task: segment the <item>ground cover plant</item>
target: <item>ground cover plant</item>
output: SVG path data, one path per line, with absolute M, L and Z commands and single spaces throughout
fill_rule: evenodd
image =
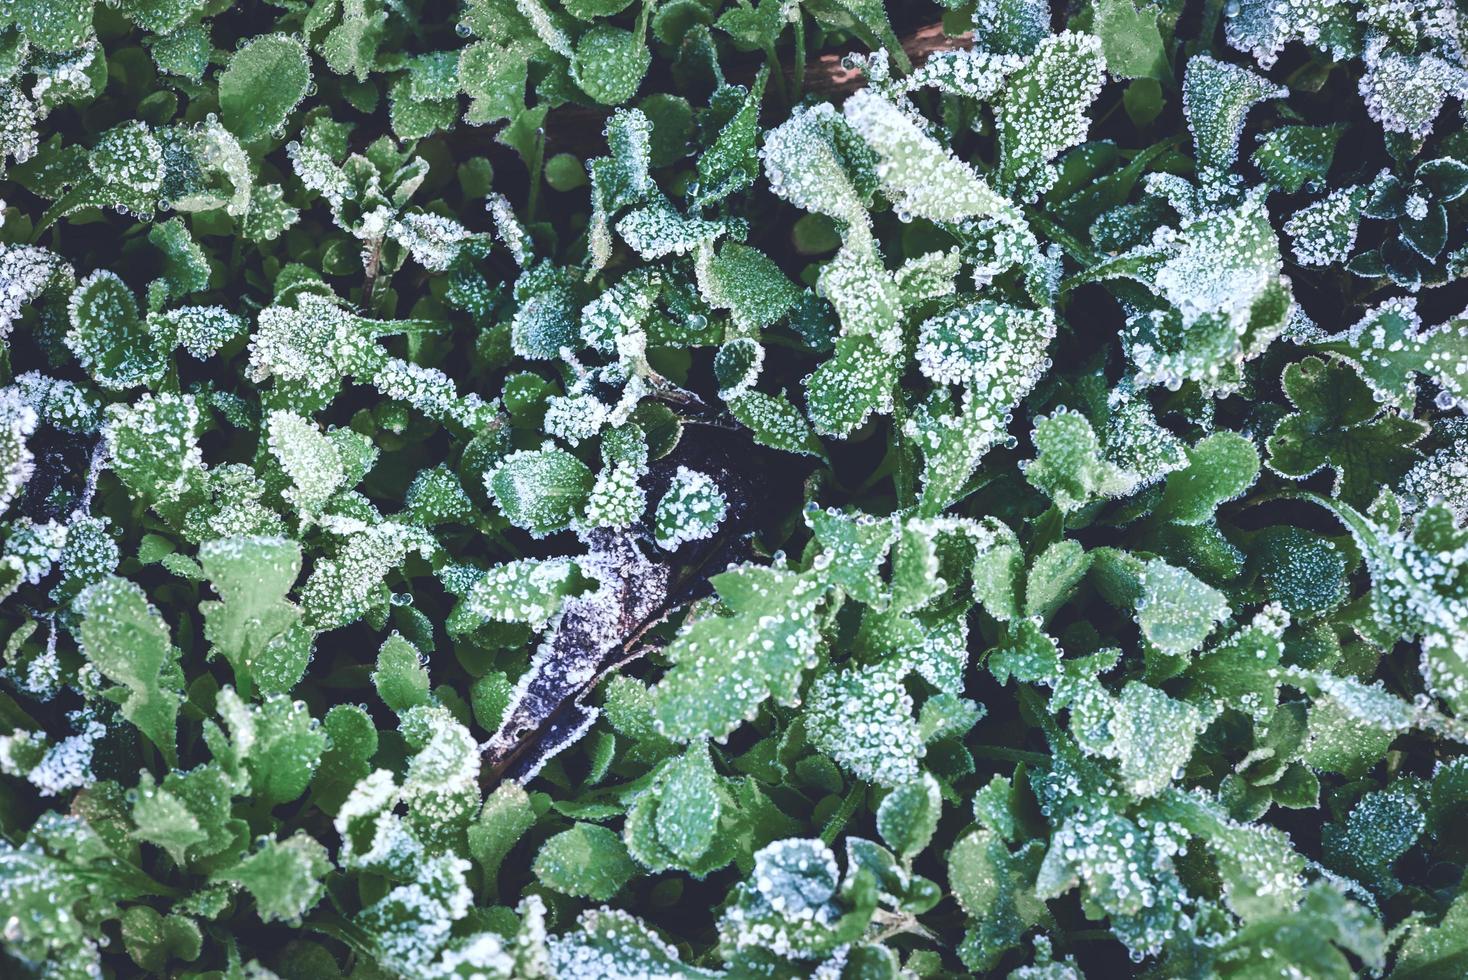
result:
M 1467 7 L 1459 0 L 565 0 L 0 0 L 0 974 L 24 977 L 334 978 L 1461 977 L 1468 973 L 1468 760 L 1468 289 Z

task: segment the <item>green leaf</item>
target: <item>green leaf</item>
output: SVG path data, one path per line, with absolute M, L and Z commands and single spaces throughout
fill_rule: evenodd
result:
M 1137 602 L 1139 624 L 1148 641 L 1167 653 L 1182 654 L 1198 649 L 1216 625 L 1230 615 L 1231 611 L 1225 595 L 1208 585 L 1186 570 L 1172 566 L 1157 558 L 1145 563 L 1140 577 L 1141 595 Z
M 284 840 L 266 840 L 251 854 L 229 869 L 216 873 L 212 880 L 230 882 L 243 886 L 255 900 L 257 913 L 264 922 L 280 921 L 297 925 L 304 915 L 317 905 L 326 892 L 322 878 L 333 868 L 326 849 L 306 833 L 299 830 Z
M 282 34 L 255 37 L 233 53 L 225 70 L 219 77 L 218 92 L 221 122 L 245 144 L 259 143 L 283 133 L 287 118 L 306 95 L 311 84 L 311 74 L 308 52 L 298 39 Z
M 166 352 L 149 331 L 137 308 L 135 297 L 119 277 L 109 271 L 97 270 L 75 288 L 68 306 L 70 328 L 65 339 L 67 346 L 96 382 L 106 388 L 119 391 L 155 383 L 162 378 L 167 366 Z
M 731 309 L 736 326 L 743 332 L 751 335 L 772 324 L 791 310 L 802 294 L 770 258 L 759 250 L 734 242 L 727 242 L 706 263 L 700 262 L 700 286 L 705 299 L 715 308 Z
M 723 603 L 733 612 L 727 616 L 704 614 L 684 629 L 665 651 L 673 664 L 657 687 L 655 713 L 659 734 L 684 742 L 705 737 L 722 738 L 753 713 L 766 698 L 789 704 L 797 697 L 802 673 L 814 664 L 819 633 L 813 622 L 827 591 L 816 577 L 775 568 L 744 566 L 710 578 Z
M 1380 487 L 1395 482 L 1420 455 L 1412 448 L 1429 432 L 1425 424 L 1380 408 L 1370 389 L 1349 363 L 1308 357 L 1285 368 L 1281 383 L 1297 412 L 1280 420 L 1267 442 L 1270 468 L 1285 476 L 1301 480 L 1327 467 L 1334 472 L 1334 494 L 1353 506 L 1363 507 L 1370 503 Z
M 1232 432 L 1218 432 L 1201 440 L 1187 452 L 1187 466 L 1169 473 L 1162 498 L 1153 513 L 1155 519 L 1193 525 L 1209 521 L 1219 505 L 1242 495 L 1256 480 L 1260 466 L 1259 453 L 1247 438 Z
M 200 452 L 195 441 L 201 420 L 198 407 L 193 396 L 165 393 L 155 396 L 147 392 L 132 405 L 116 404 L 108 406 L 106 425 L 103 432 L 115 472 L 124 485 L 141 499 L 152 504 L 174 502 L 202 483 L 204 473 Z
M 166 624 L 141 587 L 126 579 L 110 576 L 86 588 L 75 600 L 82 617 L 77 637 L 85 657 L 106 678 L 119 686 L 108 693 L 120 703 L 123 715 L 157 747 L 171 767 L 177 764 L 175 744 L 177 718 L 182 699 L 183 680 L 176 649 L 172 645 Z
M 550 838 L 537 852 L 532 869 L 541 883 L 550 889 L 569 895 L 603 901 L 611 899 L 637 871 L 619 837 L 607 828 L 587 823 L 577 823 L 573 827 Z
M 886 796 L 878 807 L 876 817 L 878 830 L 885 842 L 903 861 L 910 861 L 926 848 L 936 831 L 942 808 L 938 783 L 931 775 L 924 773 L 919 780 L 897 787 Z
M 997 215 L 1014 216 L 1013 205 L 994 191 L 972 168 L 922 130 L 910 115 L 870 89 L 860 89 L 846 100 L 842 110 L 846 121 L 867 143 L 881 162 L 877 171 L 884 192 L 899 214 L 939 221 L 955 221 L 967 217 Z
M 663 783 L 662 796 L 654 821 L 659 842 L 681 862 L 688 863 L 696 860 L 710 849 L 719 823 L 720 803 L 717 781 L 706 743 L 693 743 L 684 754 L 670 764 Z
M 1188 61 L 1183 84 L 1183 106 L 1193 138 L 1200 177 L 1204 180 L 1220 179 L 1229 172 L 1236 158 L 1246 116 L 1251 107 L 1261 101 L 1285 97 L 1289 90 L 1245 69 L 1200 53 Z
M 768 68 L 762 68 L 737 111 L 722 128 L 712 145 L 699 156 L 697 162 L 698 181 L 696 199 L 700 207 L 722 200 L 751 186 L 759 173 L 759 159 L 755 144 L 759 133 L 758 118 L 768 73 Z
M 420 652 L 398 633 L 394 631 L 380 647 L 372 679 L 379 696 L 386 705 L 400 715 L 408 709 L 429 703 L 429 675 L 421 660 Z
M 486 798 L 477 818 L 466 832 L 469 852 L 491 880 L 495 877 L 501 862 L 518 840 L 534 825 L 536 816 L 527 793 L 519 784 L 507 781 L 498 786 Z
M 1058 173 L 1049 163 L 1061 152 L 1084 141 L 1090 126 L 1087 109 L 1100 92 L 1106 68 L 1102 42 L 1095 36 L 1068 31 L 1044 38 L 1024 66 L 1009 79 L 994 112 L 999 141 L 999 184 L 1022 201 L 1031 202 L 1047 191 L 1055 181 Z
M 163 915 L 148 905 L 131 905 L 124 910 L 120 921 L 123 944 L 133 962 L 144 971 L 160 972 L 171 959 L 190 961 L 196 960 L 202 951 L 203 936 L 197 925 L 189 918 L 177 914 Z
M 1038 455 L 1022 466 L 1026 479 L 1043 492 L 1064 512 L 1074 511 L 1103 496 L 1126 492 L 1132 485 L 1126 474 L 1102 457 L 1100 443 L 1088 420 L 1079 412 L 1057 410 L 1054 414 L 1036 419 L 1033 439 Z
M 1324 186 L 1338 141 L 1345 131 L 1345 126 L 1281 126 L 1269 132 L 1252 156 L 1254 164 L 1276 189 L 1293 195 L 1308 185 L 1312 189 Z
M 1425 375 L 1443 389 L 1445 402 L 1468 403 L 1468 379 L 1457 369 L 1468 357 L 1468 318 L 1458 317 L 1433 328 L 1423 328 L 1412 299 L 1398 299 L 1385 302 L 1348 329 L 1314 344 L 1315 349 L 1331 353 L 1354 364 L 1370 387 L 1376 400 L 1404 411 L 1411 409 L 1417 388 L 1416 375 Z
M 594 478 L 589 468 L 577 458 L 562 450 L 548 448 L 539 450 L 524 450 L 512 454 L 486 476 L 486 484 L 495 501 L 510 522 L 537 537 L 565 529 L 572 524 L 592 489 Z
M 647 11 L 646 5 L 636 33 L 603 24 L 593 27 L 578 39 L 571 62 L 571 76 L 578 86 L 593 99 L 606 105 L 619 105 L 634 97 L 651 63 L 651 56 L 644 39 Z
M 1132 0 L 1098 0 L 1094 7 L 1096 33 L 1100 37 L 1105 57 L 1105 67 L 1111 74 L 1128 78 L 1147 78 L 1163 80 L 1171 77 L 1162 37 L 1157 22 L 1159 11 L 1149 6 L 1139 10 Z
M 300 607 L 285 598 L 301 571 L 302 555 L 299 543 L 281 537 L 237 537 L 206 542 L 199 548 L 199 559 L 206 577 L 221 600 L 200 602 L 212 654 L 223 656 L 230 663 L 236 687 L 247 694 L 254 687 L 266 694 L 287 694 L 306 670 L 311 638 L 299 626 L 302 614 Z
M 527 624 L 537 629 L 542 629 L 560 608 L 565 597 L 581 593 L 589 584 L 574 563 L 564 560 L 547 560 L 523 559 L 492 567 L 476 580 L 465 597 L 465 608 L 474 615 L 495 621 Z

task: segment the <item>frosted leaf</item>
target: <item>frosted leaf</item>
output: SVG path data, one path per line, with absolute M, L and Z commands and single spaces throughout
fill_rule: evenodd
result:
M 1068 31 L 1044 37 L 1023 66 L 1007 79 L 995 109 L 1000 155 L 1000 184 L 1022 201 L 1034 201 L 1054 184 L 1058 174 L 1049 163 L 1061 152 L 1084 141 L 1091 125 L 1087 110 L 1101 90 L 1105 75 L 1105 63 L 1100 39 L 1090 34 Z
M 725 834 L 720 834 L 722 817 L 728 816 L 723 787 L 714 769 L 705 743 L 693 742 L 683 754 L 674 756 L 658 766 L 651 784 L 635 796 L 624 825 L 623 839 L 633 858 L 653 872 L 677 868 L 701 877 L 730 863 L 736 852 L 727 837 L 730 821 L 724 821 Z
M 1434 503 L 1446 507 L 1457 524 L 1468 522 L 1468 439 L 1459 438 L 1450 445 L 1415 463 L 1402 478 L 1397 489 L 1404 515 L 1414 518 Z
M 1326 197 L 1297 211 L 1284 222 L 1283 229 L 1290 237 L 1296 261 L 1303 265 L 1324 267 L 1346 262 L 1355 245 L 1361 210 L 1367 198 L 1367 189 L 1363 184 L 1334 190 Z
M 216 119 L 210 117 L 190 129 L 180 128 L 161 131 L 159 136 L 165 140 L 165 161 L 170 162 L 174 156 L 182 156 L 198 172 L 189 174 L 187 179 L 173 173 L 171 164 L 162 189 L 172 208 L 181 212 L 207 211 L 222 207 L 230 217 L 241 218 L 250 213 L 254 191 L 254 177 L 250 158 L 235 136 Z
M 1114 496 L 1129 491 L 1134 483 L 1130 475 L 1102 457 L 1100 442 L 1086 417 L 1076 411 L 1058 410 L 1053 415 L 1037 417 L 1032 438 L 1037 451 L 1035 459 L 1020 464 L 1026 479 L 1049 496 L 1062 511 L 1074 511 L 1103 496 Z
M 1255 297 L 1278 275 L 1279 263 L 1276 241 L 1261 203 L 1255 200 L 1238 209 L 1202 219 L 1183 226 L 1175 249 L 1154 277 L 1159 293 L 1181 311 L 1185 324 L 1209 313 L 1221 312 L 1234 322 L 1247 319 Z
M 658 545 L 666 551 L 675 551 L 685 543 L 706 539 L 714 535 L 728 511 L 727 499 L 717 484 L 706 474 L 680 466 L 675 472 L 668 489 L 658 503 L 655 513 L 653 532 Z
M 1049 35 L 1051 14 L 1048 0 L 978 0 L 974 7 L 972 16 L 976 47 L 982 50 L 1011 55 L 1029 55 L 1042 39 Z
M 835 355 L 805 379 L 808 413 L 816 432 L 845 438 L 864 424 L 873 413 L 886 414 L 892 412 L 893 389 L 902 368 L 895 353 L 883 350 L 878 340 L 868 336 L 841 337 L 837 342 Z
M 75 733 L 53 743 L 42 733 L 20 730 L 0 737 L 0 772 L 25 779 L 44 797 L 61 795 L 93 784 L 96 780 L 92 765 L 96 742 L 106 734 L 107 728 L 99 721 L 89 720 Z
M 466 243 L 476 237 L 468 229 L 453 219 L 441 215 L 423 212 L 416 212 L 405 215 L 394 223 L 389 232 L 398 242 L 408 249 L 414 260 L 433 273 L 447 271 Z
M 105 677 L 122 688 L 120 700 L 122 714 L 157 747 L 171 766 L 176 764 L 176 721 L 182 698 L 183 677 L 178 665 L 178 651 L 173 647 L 167 626 L 140 586 L 125 579 L 110 576 L 86 588 L 74 601 L 81 618 L 77 632 L 78 642 L 88 661 Z
M 50 573 L 63 554 L 68 535 L 67 525 L 55 520 L 38 523 L 28 517 L 21 516 L 9 524 L 4 547 L 4 557 L 8 572 L 16 576 L 7 586 L 20 582 L 36 585 Z
M 1365 69 L 1358 85 L 1369 115 L 1389 132 L 1402 133 L 1420 139 L 1429 135 L 1447 99 L 1453 97 L 1461 99 L 1468 95 L 1468 70 L 1434 53 L 1408 54 L 1389 49 L 1387 36 L 1377 35 L 1368 39 L 1363 57 Z
M 1187 570 L 1170 565 L 1158 558 L 1145 563 L 1140 580 L 1142 593 L 1136 604 L 1139 623 L 1147 640 L 1166 653 L 1183 654 L 1199 648 L 1217 624 L 1230 616 L 1231 610 L 1225 595 L 1202 581 Z
M 36 105 L 20 88 L 8 83 L 0 83 L 0 174 L 4 173 L 6 159 L 22 164 L 32 158 L 39 149 L 39 135 L 36 128 L 38 122 Z
M 824 448 L 800 412 L 783 394 L 771 395 L 756 391 L 749 391 L 731 398 L 727 403 L 731 413 L 750 430 L 756 443 L 789 452 L 818 456 L 824 456 Z
M 603 908 L 582 911 L 575 929 L 549 940 L 551 976 L 563 977 L 569 980 L 645 980 L 649 978 L 679 978 L 683 980 L 710 980 L 723 974 L 682 963 L 676 948 L 663 940 L 650 928 L 624 911 Z
M 1414 846 L 1428 828 L 1428 818 L 1421 802 L 1405 787 L 1364 793 L 1355 803 L 1342 824 L 1331 824 L 1322 828 L 1322 845 L 1327 863 L 1351 874 L 1383 896 L 1391 896 L 1401 891 L 1402 886 L 1393 873 L 1392 864 Z
M 1188 61 L 1183 86 L 1183 106 L 1193 138 L 1201 183 L 1225 179 L 1237 157 L 1239 143 L 1248 110 L 1259 101 L 1287 96 L 1288 90 L 1250 71 L 1205 55 L 1197 55 Z
M 210 880 L 230 882 L 244 887 L 255 900 L 257 913 L 264 922 L 281 921 L 294 925 L 321 900 L 325 893 L 323 877 L 333 868 L 326 849 L 306 832 L 299 830 L 284 840 L 266 839 L 255 851 L 231 867 L 215 873 Z
M 1313 694 L 1302 759 L 1314 769 L 1342 773 L 1353 778 L 1361 776 L 1379 761 L 1397 735 L 1411 728 L 1417 716 L 1413 706 L 1386 691 L 1380 682 L 1368 685 L 1354 678 L 1296 671 L 1288 682 Z
M 840 319 L 843 333 L 848 336 L 869 336 L 874 338 L 885 354 L 893 354 L 898 343 L 897 326 L 902 313 L 902 297 L 893 274 L 886 269 L 869 236 L 864 230 L 850 234 L 838 253 L 822 267 L 817 282 L 818 294 L 831 302 Z
M 310 521 L 345 482 L 345 472 L 334 445 L 311 421 L 284 410 L 272 411 L 267 420 L 267 445 L 291 484 L 282 491 L 282 496 L 297 510 L 303 521 Z
M 559 614 L 512 691 L 499 727 L 485 745 L 486 760 L 493 766 L 513 765 L 505 775 L 522 783 L 530 780 L 551 757 L 577 740 L 595 720 L 598 712 L 579 703 L 589 688 L 613 666 L 626 658 L 624 644 L 667 600 L 669 567 L 649 561 L 631 537 L 595 531 L 584 533 L 591 549 L 575 561 L 581 572 L 600 583 L 595 590 L 566 598 Z M 514 755 L 527 737 L 539 731 L 542 735 L 532 751 L 517 760 Z
M 1130 793 L 1138 797 L 1153 796 L 1168 786 L 1180 774 L 1193 752 L 1194 739 L 1206 720 L 1197 708 L 1185 702 L 1175 700 L 1156 688 L 1134 681 L 1126 684 L 1115 703 L 1109 727 L 1112 738 L 1104 753 L 1118 760 L 1120 778 Z
M 635 270 L 624 277 L 581 309 L 580 337 L 599 351 L 610 354 L 646 346 L 645 324 L 655 311 L 662 282 L 661 277 L 653 270 Z
M 204 360 L 214 355 L 222 347 L 245 331 L 247 323 L 221 306 L 185 306 L 159 313 L 151 313 L 148 317 L 148 330 L 158 338 L 171 338 L 199 360 Z
M 1290 41 L 1300 41 L 1312 47 L 1318 47 L 1323 33 L 1335 23 L 1354 16 L 1351 5 L 1343 0 L 1242 0 L 1237 6 L 1228 8 L 1225 23 L 1225 32 L 1228 43 L 1236 49 L 1251 54 L 1262 68 L 1270 69 L 1280 53 Z
M 487 426 L 493 417 L 495 409 L 473 392 L 461 396 L 454 381 L 442 370 L 395 358 L 385 358 L 372 376 L 371 382 L 385 397 L 404 401 L 429 418 L 442 424 L 460 426 L 471 431 Z
M 844 165 L 840 139 L 842 129 L 852 137 L 848 124 L 830 103 L 821 102 L 813 106 L 796 108 L 784 123 L 768 132 L 760 152 L 771 192 L 799 208 L 819 213 L 846 223 L 865 223 L 867 219 L 863 198 Z
M 646 200 L 657 189 L 649 173 L 652 129 L 651 120 L 639 109 L 617 109 L 607 122 L 608 156 L 594 159 L 587 164 L 591 185 L 592 213 L 587 234 L 592 269 L 602 268 L 611 256 L 612 242 L 610 229 L 612 220 L 619 210 Z
M 718 925 L 722 942 L 732 950 L 756 949 L 784 957 L 823 958 L 834 952 L 839 940 L 832 933 L 842 910 L 836 900 L 839 872 L 834 853 L 819 839 L 791 839 L 770 843 L 754 854 L 755 867 L 749 880 L 736 888 L 733 901 L 726 909 Z
M 523 559 L 491 567 L 471 587 L 465 598 L 466 607 L 476 615 L 497 621 L 526 623 L 536 629 L 543 628 L 560 607 L 565 596 L 576 593 L 583 580 L 575 563 L 564 559 L 541 560 Z
M 641 473 L 637 467 L 623 463 L 610 463 L 599 471 L 587 500 L 583 522 L 587 527 L 623 530 L 630 527 L 641 518 L 647 504 L 646 496 L 639 483 Z
M 683 742 L 702 737 L 723 738 L 743 720 L 752 718 L 763 701 L 772 698 L 780 703 L 792 703 L 798 696 L 801 677 L 815 662 L 819 632 L 813 619 L 827 593 L 817 578 L 774 568 L 742 566 L 711 578 L 723 603 L 733 611 L 731 616 L 703 615 L 685 627 L 665 651 L 673 663 L 656 690 L 656 721 L 659 733 Z
M 723 222 L 688 216 L 681 213 L 661 194 L 656 194 L 649 203 L 631 210 L 615 224 L 617 231 L 641 258 L 648 260 L 660 259 L 672 255 L 685 255 L 723 235 L 727 229 Z
M 592 472 L 580 460 L 564 450 L 546 448 L 539 450 L 522 450 L 511 454 L 485 476 L 486 486 L 508 520 L 537 537 L 568 528 L 580 511 L 593 484 Z
M 895 280 L 904 307 L 911 309 L 925 303 L 952 295 L 957 291 L 957 277 L 961 270 L 963 257 L 959 247 L 942 251 L 928 252 L 908 259 L 895 273 Z
M 1345 503 L 1321 498 L 1311 498 L 1334 513 L 1349 530 L 1361 550 L 1372 581 L 1371 606 L 1376 623 L 1390 635 L 1409 640 L 1421 637 L 1422 671 L 1428 690 L 1462 712 L 1468 704 L 1468 551 L 1468 536 L 1457 528 L 1448 509 L 1436 504 L 1419 516 L 1411 532 L 1378 526 Z
M 306 189 L 325 198 L 335 214 L 348 199 L 355 199 L 358 193 L 347 174 L 326 151 L 318 146 L 294 141 L 286 145 L 286 151 L 297 177 Z
M 231 667 L 236 685 L 247 697 L 256 684 L 263 694 L 286 694 L 305 671 L 311 643 L 310 634 L 298 627 L 302 609 L 285 597 L 300 574 L 302 559 L 300 544 L 284 537 L 232 537 L 203 543 L 199 549 L 199 562 L 220 601 L 206 600 L 200 603 L 205 635 L 211 644 L 210 656 L 223 656 Z
M 417 750 L 409 761 L 399 797 L 407 804 L 409 822 L 426 843 L 444 843 L 453 838 L 469 821 L 481 802 L 478 783 L 481 765 L 479 744 L 464 726 L 443 706 L 427 704 L 411 707 L 401 712 L 401 729 L 407 743 Z
M 0 398 L 4 398 L 4 392 L 11 392 L 34 411 L 39 421 L 72 433 L 94 433 L 101 422 L 101 406 L 93 392 L 79 383 L 48 376 L 37 371 L 27 371 L 17 377 L 9 387 L 0 390 Z
M 1296 851 L 1289 837 L 1275 828 L 1260 823 L 1240 823 L 1228 818 L 1219 803 L 1201 791 L 1185 792 L 1179 788 L 1163 791 L 1145 810 L 1150 820 L 1160 823 L 1171 822 L 1180 825 L 1201 841 L 1218 866 L 1224 899 L 1232 910 L 1247 922 L 1269 915 L 1286 914 L 1295 910 L 1303 896 L 1303 875 L 1307 860 Z
M 576 823 L 573 827 L 548 839 L 537 854 L 532 869 L 543 886 L 564 894 L 604 901 L 612 898 L 637 871 L 621 839 L 607 828 L 587 823 Z
M 824 510 L 811 506 L 805 512 L 806 521 L 820 547 L 820 553 L 813 559 L 812 568 L 822 573 L 831 583 L 858 600 L 878 608 L 887 604 L 880 572 L 890 548 L 897 539 L 899 527 L 895 520 L 858 513 L 847 514 L 833 508 Z
M 1098 808 L 1099 812 L 1085 809 L 1067 817 L 1052 835 L 1035 883 L 1035 892 L 1042 900 L 1057 897 L 1079 884 L 1084 888 L 1084 903 L 1109 916 L 1111 931 L 1129 948 L 1134 959 L 1159 952 L 1164 942 L 1175 934 L 1178 916 L 1186 913 L 1186 895 L 1171 862 L 1186 841 L 1176 838 L 1177 830 L 1165 822 L 1151 823 L 1145 828 L 1123 816 Z
M 1009 77 L 1025 63 L 1025 59 L 1012 54 L 999 54 L 975 48 L 965 50 L 937 52 L 903 81 L 902 88 L 909 91 L 922 87 L 930 87 L 947 94 L 960 96 L 978 101 L 988 101 L 1003 90 Z
M 888 786 L 897 786 L 919 778 L 919 763 L 926 751 L 914 714 L 914 702 L 903 683 L 906 667 L 882 663 L 821 674 L 812 683 L 804 712 L 806 731 L 814 746 L 862 780 Z
M 982 299 L 929 319 L 920 324 L 916 358 L 920 369 L 930 379 L 941 384 L 961 384 L 985 393 L 994 403 L 1006 409 L 1031 389 L 1048 364 L 1045 353 L 1057 327 L 1052 309 L 1031 310 Z
M 762 70 L 748 90 L 741 105 L 723 126 L 714 142 L 697 159 L 698 183 L 697 205 L 703 207 L 746 189 L 753 184 L 759 173 L 759 158 L 756 151 L 756 143 L 759 132 L 758 122 L 768 71 Z
M 300 592 L 301 603 L 306 611 L 306 621 L 313 629 L 325 631 L 349 624 L 362 616 L 373 606 L 388 601 L 382 579 L 403 561 L 410 550 L 425 555 L 432 553 L 436 545 L 430 535 L 421 528 L 386 522 L 368 527 L 349 530 L 344 542 L 329 556 L 318 559 L 310 577 Z
M 384 896 L 360 912 L 353 922 L 373 939 L 379 965 L 397 974 L 411 976 L 428 976 L 433 962 L 450 935 L 454 924 L 468 913 L 473 903 L 473 895 L 464 878 L 471 863 L 450 853 L 427 856 L 413 866 L 411 879 L 394 887 Z
M 1124 493 L 1129 494 L 1153 484 L 1186 463 L 1186 451 L 1183 442 L 1158 423 L 1150 404 L 1143 394 L 1133 391 L 1131 385 L 1122 382 L 1113 390 L 1108 399 L 1108 415 L 1103 437 L 1105 443 L 1104 458 L 1119 467 L 1127 474 L 1130 485 Z
M 0 344 L 5 341 L 26 306 L 36 301 L 49 287 L 69 285 L 74 276 L 70 265 L 54 252 L 38 246 L 0 243 Z
M 714 309 L 729 309 L 739 332 L 752 335 L 780 319 L 801 299 L 801 292 L 764 252 L 736 242 L 726 242 L 716 253 L 710 245 L 700 249 L 695 267 L 699 289 L 704 300 Z
M 967 217 L 1013 213 L 1011 203 L 993 191 L 972 168 L 922 130 L 914 118 L 897 105 L 865 88 L 848 97 L 842 109 L 847 123 L 867 142 L 879 159 L 876 170 L 884 192 L 898 212 L 937 221 L 954 221 Z
M 68 305 L 70 328 L 65 337 L 65 343 L 98 384 L 113 390 L 123 390 L 157 382 L 167 369 L 166 352 L 148 329 L 138 310 L 135 297 L 119 277 L 109 271 L 97 270 L 80 283 L 72 293 Z
M 242 233 L 253 242 L 262 243 L 274 241 L 299 221 L 300 213 L 297 208 L 285 204 L 283 188 L 278 184 L 266 184 L 254 189 L 241 228 Z
M 204 466 L 196 438 L 200 423 L 200 413 L 193 395 L 157 394 L 146 393 L 132 405 L 116 404 L 108 406 L 103 434 L 114 471 L 129 489 L 149 503 L 168 502 L 179 499 L 187 490 L 201 482 Z
M 131 121 L 110 129 L 100 137 L 88 156 L 88 173 L 79 186 L 56 204 L 65 211 L 89 204 L 105 205 L 142 215 L 152 214 L 163 183 L 164 163 L 162 146 L 144 122 Z
M 486 199 L 486 208 L 494 222 L 496 234 L 509 250 L 513 259 L 518 267 L 524 269 L 534 256 L 534 243 L 529 233 L 518 220 L 509 201 L 503 194 L 493 193 Z
M 0 515 L 23 490 L 31 475 L 34 457 L 26 441 L 35 431 L 38 420 L 37 414 L 21 397 L 19 392 L 12 388 L 0 389 Z
M 1209 389 L 1226 389 L 1239 383 L 1242 363 L 1260 354 L 1283 329 L 1294 303 L 1274 235 L 1261 199 L 1255 194 L 1237 208 L 1209 213 L 1184 223 L 1179 229 L 1160 229 L 1151 244 L 1138 248 L 1101 267 L 1098 276 L 1126 275 L 1146 284 L 1171 307 L 1138 312 L 1129 319 L 1122 340 L 1137 369 L 1136 382 L 1145 385 L 1162 383 L 1174 388 L 1186 380 L 1197 380 Z
M 311 82 L 310 58 L 305 45 L 297 38 L 282 33 L 254 37 L 232 53 L 217 83 L 220 118 L 223 124 L 246 144 L 258 143 L 283 130 L 287 118 L 306 95 Z
M 1468 317 L 1460 316 L 1428 329 L 1422 326 L 1414 298 L 1404 297 L 1386 300 L 1346 330 L 1316 342 L 1314 346 L 1344 359 L 1356 366 L 1378 402 L 1410 410 L 1417 393 L 1417 375 L 1426 375 L 1457 403 L 1468 403 Z
M 315 385 L 328 384 L 356 371 L 371 362 L 374 343 L 358 318 L 330 299 L 312 293 L 297 293 L 294 307 L 270 306 L 261 311 L 249 344 L 248 377 L 257 384 L 273 376 L 289 382 L 309 382 Z

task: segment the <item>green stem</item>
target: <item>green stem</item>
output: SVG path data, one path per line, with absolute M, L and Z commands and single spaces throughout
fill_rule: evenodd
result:
M 854 813 L 864 793 L 865 788 L 862 783 L 856 781 L 823 828 L 820 835 L 822 841 L 829 845 L 833 842 L 844 826 Z

